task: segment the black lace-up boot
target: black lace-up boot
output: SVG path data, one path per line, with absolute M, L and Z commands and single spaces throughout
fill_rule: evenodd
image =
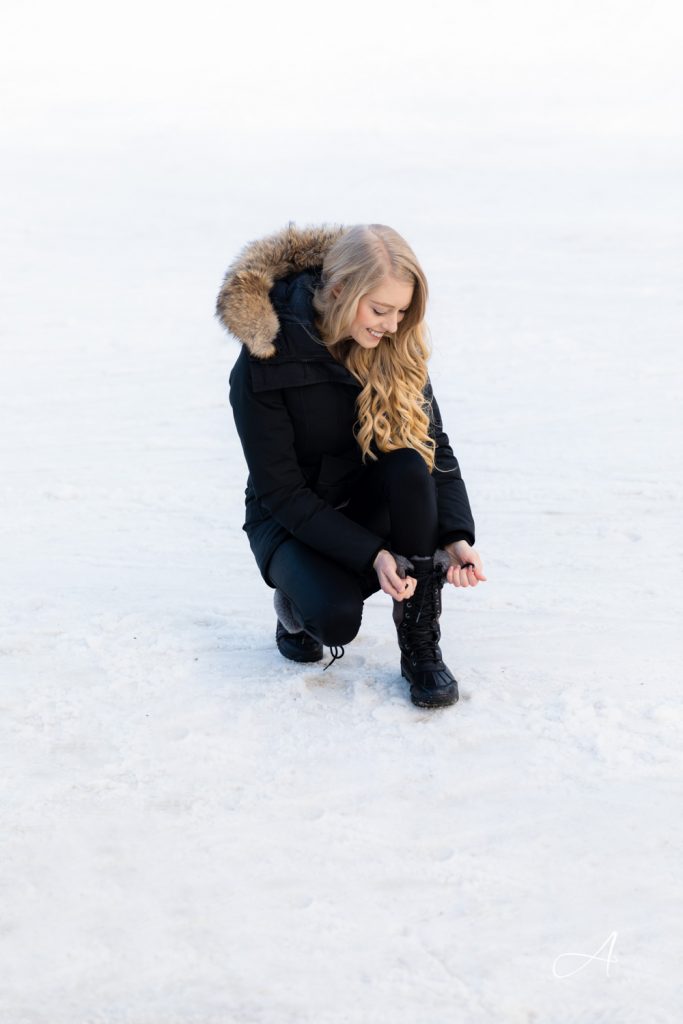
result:
M 395 555 L 400 576 L 412 575 L 418 582 L 412 598 L 400 602 L 393 600 L 393 616 L 401 652 L 401 674 L 410 683 L 412 703 L 422 707 L 441 707 L 453 704 L 459 699 L 457 681 L 443 661 L 439 644 L 440 638 L 441 593 L 450 559 L 446 552 L 440 549 L 432 556 L 411 556 L 410 560 L 400 555 Z
M 278 616 L 275 636 L 278 649 L 283 656 L 291 660 L 299 662 L 315 662 L 321 660 L 323 656 L 323 644 L 304 630 L 289 599 L 279 590 L 275 590 L 274 597 L 274 606 Z
M 312 636 L 304 631 L 293 633 L 288 632 L 278 618 L 276 626 L 276 643 L 281 654 L 291 660 L 299 662 L 315 662 L 321 660 L 323 656 L 323 645 Z

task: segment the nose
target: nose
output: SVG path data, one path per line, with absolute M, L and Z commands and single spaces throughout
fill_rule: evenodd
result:
M 388 314 L 383 318 L 382 329 L 388 333 L 395 333 L 397 329 L 398 319 L 397 313 L 392 315 Z

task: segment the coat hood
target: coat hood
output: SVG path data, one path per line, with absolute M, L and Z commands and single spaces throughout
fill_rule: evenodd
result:
M 217 300 L 215 314 L 220 323 L 247 348 L 252 356 L 265 360 L 275 355 L 277 351 L 274 341 L 280 329 L 280 322 L 269 293 L 277 281 L 293 273 L 321 267 L 326 253 L 346 229 L 341 225 L 323 225 L 298 228 L 291 220 L 286 227 L 277 232 L 246 244 L 228 268 Z

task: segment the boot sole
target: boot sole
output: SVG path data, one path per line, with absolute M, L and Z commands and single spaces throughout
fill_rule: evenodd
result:
M 304 652 L 295 655 L 287 653 L 278 646 L 279 653 L 288 660 L 291 660 L 300 663 L 310 663 L 320 661 L 324 658 L 324 651 L 319 652 L 312 652 L 308 653 Z

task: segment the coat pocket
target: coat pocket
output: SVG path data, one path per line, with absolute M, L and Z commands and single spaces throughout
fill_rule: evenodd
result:
M 345 502 L 350 496 L 354 486 L 362 473 L 363 467 L 360 456 L 360 449 L 357 454 L 353 452 L 340 456 L 323 455 L 318 475 L 313 487 L 316 493 L 335 507 Z

